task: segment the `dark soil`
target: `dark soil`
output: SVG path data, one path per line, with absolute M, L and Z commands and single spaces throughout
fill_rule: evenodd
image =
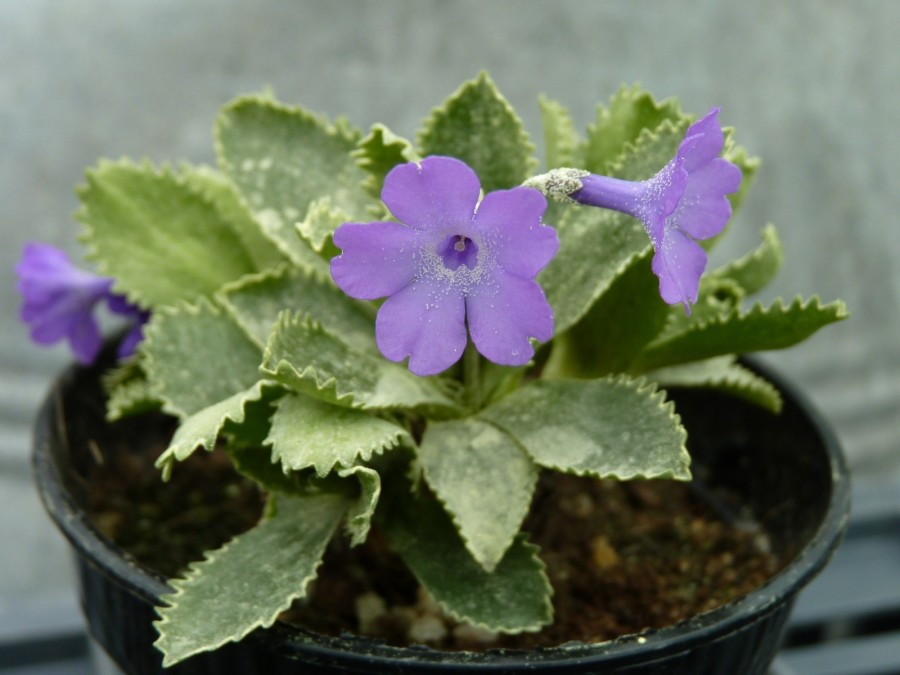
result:
M 555 623 L 539 633 L 514 636 L 494 636 L 458 626 L 440 616 L 435 607 L 418 593 L 415 581 L 375 530 L 365 545 L 351 550 L 340 537 L 329 549 L 307 602 L 296 605 L 284 618 L 321 633 L 335 635 L 346 631 L 375 634 L 394 645 L 417 641 L 448 649 L 499 646 L 522 648 L 557 645 L 569 641 L 595 642 L 668 625 L 732 601 L 763 584 L 779 568 L 780 562 L 768 552 L 767 538 L 758 528 L 723 517 L 719 499 L 701 498 L 691 485 L 669 481 L 601 481 L 547 473 L 542 478 L 524 529 L 541 549 L 554 589 Z M 163 483 L 153 463 L 161 449 L 158 445 L 135 453 L 112 452 L 94 445 L 89 454 L 98 459 L 90 472 L 89 509 L 97 528 L 145 566 L 172 577 L 207 550 L 250 528 L 262 513 L 263 497 L 251 482 L 235 473 L 223 452 L 199 452 L 176 467 L 169 483 Z
M 265 500 L 256 485 L 236 472 L 224 452 L 198 452 L 177 466 L 168 482 L 162 482 L 160 471 L 153 464 L 163 448 L 151 447 L 140 453 L 124 452 L 105 454 L 103 464 L 95 467 L 90 486 L 88 511 L 95 526 L 136 560 L 166 577 L 177 576 L 190 562 L 201 559 L 204 551 L 219 547 L 234 536 L 251 528 L 261 516 Z

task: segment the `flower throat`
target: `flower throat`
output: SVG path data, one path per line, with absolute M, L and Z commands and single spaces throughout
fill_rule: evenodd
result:
M 473 240 L 463 235 L 452 235 L 438 245 L 437 252 L 445 266 L 451 270 L 455 270 L 464 265 L 471 270 L 476 267 L 478 260 L 478 246 Z

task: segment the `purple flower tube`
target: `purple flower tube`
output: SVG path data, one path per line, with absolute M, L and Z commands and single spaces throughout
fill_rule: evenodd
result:
M 713 237 L 722 232 L 732 213 L 726 194 L 738 191 L 742 175 L 738 167 L 719 156 L 723 146 L 723 134 L 717 118 L 719 108 L 713 108 L 707 115 L 689 127 L 674 158 L 654 176 L 648 180 L 633 182 L 571 169 L 557 170 L 528 182 L 554 197 L 623 212 L 642 221 L 655 251 L 651 266 L 660 283 L 660 296 L 669 304 L 683 303 L 686 310 L 697 300 L 699 281 L 707 262 L 706 252 L 696 241 Z

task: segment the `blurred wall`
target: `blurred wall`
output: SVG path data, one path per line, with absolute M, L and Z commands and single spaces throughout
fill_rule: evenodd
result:
M 900 175 L 900 60 L 896 46 L 900 9 L 898 1 L 764 0 L 758 2 L 542 0 L 373 0 L 368 2 L 203 0 L 7 0 L 0 4 L 0 265 L 0 373 L 0 592 L 7 610 L 18 600 L 58 593 L 69 581 L 59 539 L 42 513 L 29 482 L 28 437 L 30 421 L 49 380 L 69 360 L 65 347 L 48 351 L 31 346 L 19 321 L 12 269 L 26 240 L 46 240 L 77 252 L 73 188 L 96 157 L 146 156 L 156 161 L 212 161 L 210 128 L 218 107 L 234 95 L 271 86 L 281 98 L 333 116 L 344 114 L 362 128 L 381 120 L 403 135 L 413 135 L 421 119 L 462 81 L 485 67 L 523 117 L 536 141 L 540 131 L 536 98 L 540 91 L 569 105 L 581 126 L 592 119 L 595 102 L 609 97 L 621 83 L 639 81 L 660 97 L 679 96 L 685 109 L 699 114 L 720 104 L 724 124 L 737 126 L 739 142 L 764 160 L 755 188 L 714 260 L 720 261 L 753 247 L 765 222 L 777 223 L 786 246 L 788 264 L 767 296 L 820 293 L 825 300 L 843 296 L 853 313 L 851 320 L 827 330 L 800 349 L 771 358 L 801 383 L 836 425 L 861 481 L 900 476 L 900 445 L 896 439 L 900 389 L 900 231 L 896 176 Z

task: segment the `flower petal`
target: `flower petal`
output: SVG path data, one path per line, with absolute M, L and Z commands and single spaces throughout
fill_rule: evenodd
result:
M 93 315 L 96 304 L 109 295 L 113 280 L 81 270 L 74 266 L 65 252 L 50 245 L 33 242 L 25 246 L 21 260 L 15 269 L 18 276 L 17 289 L 24 300 L 19 315 L 29 327 L 31 339 L 39 344 L 50 345 L 66 337 L 78 361 L 90 364 L 100 350 L 102 340 L 97 322 Z
M 97 322 L 91 314 L 81 314 L 74 317 L 68 338 L 71 349 L 76 358 L 82 363 L 89 364 L 95 360 L 102 346 L 102 339 Z
M 734 192 L 739 188 L 742 176 L 739 167 L 723 159 L 717 157 L 698 170 L 689 175 L 687 185 L 678 208 L 670 218 L 673 224 L 697 239 L 705 239 L 721 234 L 732 214 L 732 209 L 730 203 L 725 195 Z
M 382 201 L 399 221 L 419 230 L 437 230 L 460 225 L 471 221 L 480 195 L 480 182 L 475 172 L 464 163 L 451 157 L 432 156 L 424 159 L 420 164 L 408 163 L 396 166 L 386 176 L 382 193 Z
M 531 279 L 552 260 L 560 245 L 555 228 L 541 224 L 541 218 L 547 206 L 546 198 L 536 189 L 523 187 L 488 193 L 479 205 L 475 215 L 474 230 L 489 240 L 496 262 L 507 272 Z
M 704 117 L 693 124 L 689 127 L 676 155 L 684 158 L 685 162 L 684 168 L 690 173 L 720 155 L 723 145 L 723 134 L 717 116 L 720 108 L 712 108 Z
M 677 213 L 682 198 L 689 179 L 688 173 L 683 169 L 683 161 L 679 158 L 675 158 L 651 179 L 642 182 L 641 207 L 637 214 L 643 222 L 654 248 L 659 249 L 665 236 L 667 221 L 671 214 Z
M 346 223 L 337 228 L 332 241 L 344 252 L 331 260 L 331 274 L 338 287 L 352 297 L 359 299 L 375 299 L 391 295 L 410 283 L 416 273 L 420 233 L 399 223 L 393 222 L 376 222 L 372 223 Z
M 376 339 L 379 349 L 385 357 L 393 361 L 401 361 L 409 355 L 409 370 L 420 376 L 437 374 L 451 366 L 460 358 L 467 343 L 465 320 L 465 304 L 462 294 L 445 285 L 432 282 L 416 281 L 391 296 L 379 309 L 376 319 Z
M 705 251 L 690 236 L 675 228 L 665 231 L 665 236 L 661 246 L 657 248 L 652 261 L 652 269 L 660 281 L 660 294 L 664 301 L 670 304 L 683 303 L 688 311 L 690 303 L 696 302 L 700 277 L 705 269 L 707 258 Z
M 146 320 L 141 321 L 136 321 L 125 335 L 119 345 L 117 353 L 118 358 L 123 359 L 128 357 L 134 354 L 138 346 L 142 341 L 144 336 L 143 331 Z
M 18 278 L 17 288 L 26 306 L 39 307 L 58 304 L 62 295 L 91 297 L 98 299 L 107 293 L 113 284 L 112 278 L 99 276 L 75 267 L 65 252 L 53 246 L 36 242 L 30 242 L 24 247 L 22 257 L 15 269 Z
M 23 307 L 20 315 L 23 321 L 29 325 L 30 330 L 29 335 L 34 342 L 44 345 L 51 345 L 67 336 L 70 331 L 75 319 L 78 315 L 80 307 L 72 307 L 72 303 L 62 301 L 54 304 L 36 308 L 27 305 Z
M 497 269 L 495 282 L 489 287 L 484 287 L 466 298 L 466 313 L 473 342 L 480 353 L 495 363 L 513 366 L 525 364 L 533 357 L 534 350 L 528 338 L 532 337 L 542 341 L 548 341 L 553 335 L 553 313 L 539 284 L 532 279 L 527 279 Z

